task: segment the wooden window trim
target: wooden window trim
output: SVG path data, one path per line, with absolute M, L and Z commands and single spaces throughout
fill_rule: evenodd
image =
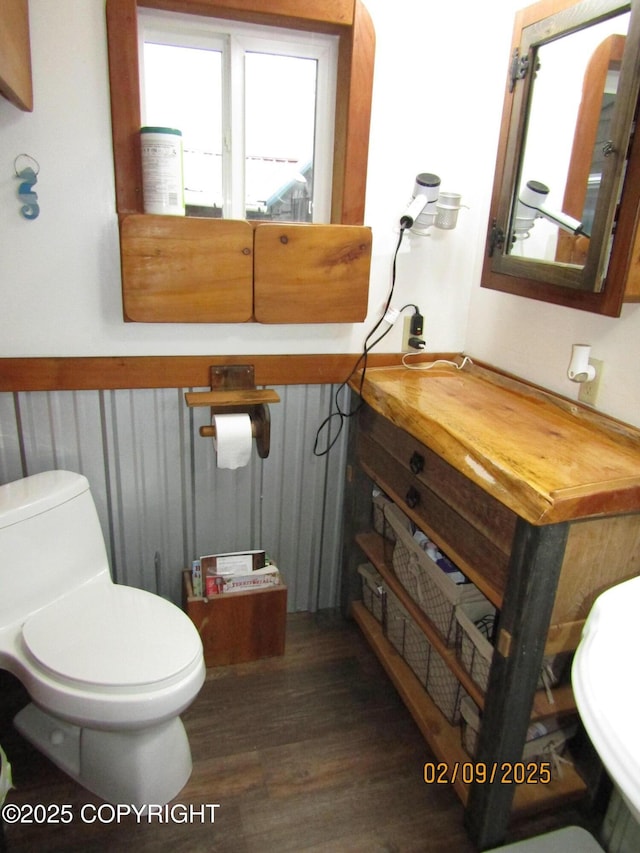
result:
M 375 34 L 370 17 L 361 0 L 287 0 L 108 0 L 106 5 L 112 124 L 117 212 L 122 214 L 143 212 L 142 181 L 139 134 L 141 124 L 137 24 L 137 10 L 139 6 L 177 12 L 203 15 L 317 32 L 332 33 L 339 36 L 339 48 L 332 189 L 332 223 L 363 225 L 365 199 L 375 44 Z

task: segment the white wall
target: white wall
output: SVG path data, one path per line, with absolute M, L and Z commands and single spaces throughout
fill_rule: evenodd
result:
M 126 324 L 122 318 L 110 131 L 104 0 L 30 0 L 35 106 L 33 114 L 23 114 L 5 100 L 0 104 L 0 356 L 31 356 L 331 352 L 358 351 L 388 294 L 397 222 L 419 171 L 434 171 L 442 177 L 442 188 L 460 192 L 469 209 L 461 211 L 457 230 L 405 241 L 399 257 L 395 305 L 418 301 L 425 316 L 429 350 L 461 350 L 572 397 L 578 391 L 565 377 L 572 342 L 587 342 L 606 364 L 598 407 L 640 426 L 640 372 L 631 368 L 640 330 L 640 307 L 626 307 L 620 321 L 479 289 L 480 273 L 513 13 L 522 0 L 495 0 L 490 5 L 471 0 L 442 4 L 413 1 L 365 0 L 376 29 L 377 43 L 366 216 L 375 236 L 369 316 L 365 324 L 295 326 Z M 26 151 L 41 163 L 37 190 L 42 213 L 31 223 L 20 217 L 13 166 L 15 157 Z M 399 350 L 401 329 L 399 323 L 379 349 Z

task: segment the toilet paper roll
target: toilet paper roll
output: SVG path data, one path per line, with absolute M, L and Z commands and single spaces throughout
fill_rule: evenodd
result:
M 212 419 L 212 424 L 215 428 L 216 435 L 213 439 L 214 446 L 217 456 L 217 468 L 234 469 L 246 465 L 251 458 L 252 444 L 252 435 L 251 420 L 248 414 L 236 414 L 215 415 Z

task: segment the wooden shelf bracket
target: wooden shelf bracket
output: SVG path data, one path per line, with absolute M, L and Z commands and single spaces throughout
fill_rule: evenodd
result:
M 188 407 L 207 406 L 211 407 L 211 417 L 217 414 L 246 413 L 251 417 L 252 433 L 256 440 L 256 445 L 260 458 L 267 458 L 270 450 L 270 414 L 268 404 L 280 402 L 280 396 L 272 389 L 257 389 L 255 385 L 253 365 L 215 365 L 210 367 L 210 391 L 184 393 L 186 403 Z M 212 424 L 199 427 L 200 436 L 209 438 L 215 436 L 215 428 Z

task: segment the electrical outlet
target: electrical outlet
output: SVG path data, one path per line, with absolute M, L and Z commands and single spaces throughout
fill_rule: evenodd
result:
M 596 373 L 595 377 L 592 381 L 581 383 L 578 397 L 579 401 L 592 406 L 595 406 L 598 394 L 603 368 L 603 363 L 601 360 L 590 358 L 588 363 L 595 368 Z
M 411 332 L 411 316 L 405 316 L 403 324 L 402 347 L 401 351 L 405 353 L 421 351 L 422 348 L 413 347 L 409 343 L 409 338 L 417 338 L 422 341 L 424 340 L 421 336 L 417 336 Z

